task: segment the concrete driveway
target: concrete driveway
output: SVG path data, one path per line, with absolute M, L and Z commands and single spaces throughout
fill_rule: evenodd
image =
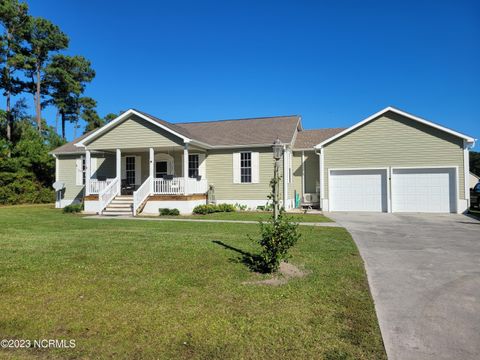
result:
M 365 262 L 369 283 L 374 300 L 382 334 L 389 359 L 480 359 L 480 222 L 462 215 L 344 213 L 328 213 L 327 215 L 347 228 L 352 235 Z

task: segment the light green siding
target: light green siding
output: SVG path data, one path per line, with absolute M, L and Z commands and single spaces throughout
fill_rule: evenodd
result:
M 304 151 L 304 157 L 305 161 L 304 165 L 305 187 L 305 193 L 316 193 L 319 185 L 319 156 L 313 151 Z M 302 196 L 302 151 L 296 151 L 293 155 L 293 178 L 292 191 L 295 191 Z M 292 192 L 292 199 L 294 198 Z
M 103 154 L 94 154 L 90 157 L 95 158 L 97 162 L 97 167 L 96 171 L 92 173 L 92 177 L 95 178 L 101 177 L 103 176 L 109 178 L 114 178 L 116 175 L 116 159 L 114 154 L 101 153 Z
M 464 182 L 463 149 L 463 140 L 447 133 L 394 113 L 389 112 L 384 115 L 366 124 L 325 146 L 324 153 L 325 198 L 328 198 L 328 170 L 332 168 L 357 168 L 380 167 L 421 167 L 458 166 L 458 189 L 460 198 L 465 199 Z
M 293 183 L 289 185 L 291 186 L 293 192 L 297 192 L 300 196 L 300 198 L 303 194 L 302 193 L 302 152 L 293 152 L 292 163 L 292 167 Z M 294 199 L 293 193 L 292 195 L 292 199 Z
M 83 197 L 83 193 L 84 185 L 76 185 L 76 161 L 81 155 L 59 155 L 58 158 L 58 170 L 57 168 L 58 181 L 64 182 L 65 186 L 65 189 L 62 194 L 62 200 L 76 200 L 80 201 Z
M 151 123 L 134 115 L 108 131 L 93 141 L 87 144 L 87 148 L 91 150 L 98 149 L 129 149 L 154 147 L 164 147 L 183 146 L 183 141 L 179 138 Z
M 267 195 L 270 193 L 269 182 L 273 175 L 273 165 L 274 163 L 271 149 L 258 148 L 256 149 L 247 149 L 251 151 L 259 152 L 259 183 L 255 184 L 233 184 L 233 153 L 240 150 L 213 150 L 209 151 L 206 160 L 206 170 L 208 183 L 214 185 L 215 189 L 215 195 L 217 200 L 260 200 L 267 199 Z
M 84 193 L 84 185 L 76 185 L 76 162 L 83 154 L 79 154 L 77 155 L 58 155 L 58 167 L 57 172 L 58 176 L 58 180 L 65 183 L 65 189 L 62 195 L 62 200 L 82 200 Z M 92 154 L 92 160 L 96 158 L 97 165 L 97 169 L 92 175 L 93 178 L 103 176 L 110 178 L 115 177 L 115 156 L 111 154 L 107 154 Z
M 319 185 L 319 156 L 313 151 L 305 152 L 305 193 L 317 193 L 317 189 Z

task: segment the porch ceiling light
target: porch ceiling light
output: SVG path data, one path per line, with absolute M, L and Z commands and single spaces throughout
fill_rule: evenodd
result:
M 283 145 L 278 137 L 277 138 L 273 144 L 273 156 L 275 160 L 279 160 L 282 157 L 283 153 Z

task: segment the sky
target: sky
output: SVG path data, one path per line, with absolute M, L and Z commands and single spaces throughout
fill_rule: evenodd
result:
M 359 1 L 220 1 L 28 0 L 31 15 L 45 17 L 58 25 L 70 38 L 69 54 L 86 56 L 92 63 L 97 76 L 87 88 L 86 95 L 97 99 L 99 115 L 135 108 L 172 122 L 198 121 L 296 114 L 301 115 L 304 128 L 347 127 L 388 106 L 393 106 L 480 139 L 480 115 L 477 109 L 480 102 L 480 1 L 473 0 Z M 43 114 L 50 124 L 54 123 L 54 109 L 48 107 Z M 72 127 L 68 126 L 68 139 L 72 138 Z M 27 95 L 33 114 L 33 100 Z

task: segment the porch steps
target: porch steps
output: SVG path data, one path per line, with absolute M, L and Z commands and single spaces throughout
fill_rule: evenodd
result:
M 133 196 L 129 195 L 120 195 L 115 197 L 112 201 L 105 209 L 102 213 L 102 215 L 107 216 L 132 216 Z

